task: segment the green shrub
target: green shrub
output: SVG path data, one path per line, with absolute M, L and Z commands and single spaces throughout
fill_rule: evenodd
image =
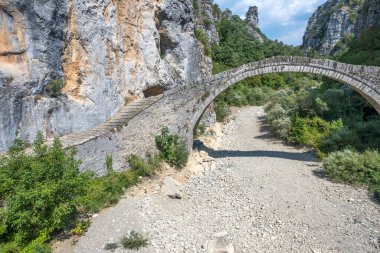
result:
M 199 11 L 199 7 L 200 9 L 199 4 L 198 0 L 193 0 L 193 5 L 195 14 L 197 15 Z
M 76 228 L 71 229 L 70 232 L 71 235 L 76 235 L 81 236 L 85 234 L 85 233 L 89 227 L 90 226 L 90 222 L 88 220 L 84 220 L 79 222 L 78 222 L 75 227 Z
M 155 137 L 156 145 L 160 152 L 160 156 L 166 161 L 175 166 L 180 167 L 184 167 L 187 163 L 189 153 L 186 148 L 185 141 L 181 139 L 176 135 L 170 134 L 168 128 L 166 127 L 161 130 L 161 134 Z
M 330 153 L 323 161 L 323 167 L 326 173 L 331 180 L 335 182 L 340 182 L 353 184 L 358 185 L 369 185 L 369 190 L 374 193 L 375 197 L 380 198 L 380 152 L 372 150 L 368 150 L 363 153 L 359 153 L 350 149 L 344 149 L 346 150 Z
M 54 97 L 58 96 L 61 92 L 62 88 L 64 87 L 66 82 L 65 81 L 64 79 L 53 79 L 55 80 L 51 80 L 45 87 L 45 90 L 49 95 Z
M 106 207 L 116 204 L 124 193 L 125 189 L 126 189 L 138 183 L 139 181 L 139 174 L 135 171 L 125 171 L 121 173 L 112 172 L 102 177 L 98 177 L 92 173 L 86 173 L 90 176 L 90 180 L 86 181 L 85 188 L 82 195 L 78 201 L 79 203 L 79 210 L 83 212 L 96 212 Z
M 201 124 L 199 124 L 196 130 L 196 138 L 201 136 L 205 134 L 206 129 L 205 125 Z
M 201 42 L 204 47 L 204 52 L 206 56 L 211 56 L 212 52 L 212 49 L 207 36 L 203 31 L 202 29 L 196 28 L 194 32 L 195 36 L 199 42 Z
M 249 105 L 260 106 L 261 106 L 267 103 L 269 99 L 272 94 L 272 90 L 270 88 L 262 87 L 264 88 L 259 87 L 255 87 L 250 90 L 249 91 L 247 95 L 247 100 Z
M 224 122 L 228 116 L 229 114 L 229 109 L 228 104 L 221 100 L 217 100 L 214 105 L 214 109 L 216 114 L 216 118 L 218 122 Z
M 47 234 L 46 233 L 42 233 L 38 238 L 34 240 L 26 247 L 22 250 L 22 253 L 51 253 L 51 249 L 50 248 L 46 243 L 47 242 L 49 238 Z
M 105 245 L 104 249 L 107 250 L 114 251 L 120 246 L 116 243 L 109 243 Z
M 60 230 L 64 228 L 74 220 L 76 215 L 77 198 L 84 190 L 84 186 L 88 178 L 80 173 L 79 168 L 80 162 L 74 158 L 75 152 L 72 150 L 66 153 L 63 149 L 59 140 L 55 140 L 53 146 L 50 148 L 44 145 L 42 134 L 39 133 L 34 145 L 34 155 L 27 155 L 21 151 L 19 152 L 11 153 L 9 157 L 2 157 L 0 160 L 0 202 L 3 206 L 0 215 L 0 222 L 2 229 L 3 238 L 13 238 L 19 245 L 24 246 L 38 237 L 42 231 L 49 234 Z
M 0 157 L 0 252 L 19 252 L 32 253 L 39 252 L 43 253 L 51 251 L 47 244 L 51 236 L 66 231 L 76 234 L 83 234 L 89 225 L 88 221 L 82 219 L 90 212 L 95 212 L 105 207 L 115 204 L 124 193 L 125 189 L 139 182 L 139 176 L 150 174 L 145 171 L 131 170 L 120 173 L 115 172 L 112 167 L 112 156 L 106 156 L 107 175 L 100 177 L 91 172 L 80 172 L 79 167 L 81 162 L 75 158 L 75 150 L 64 150 L 59 140 L 55 140 L 52 147 L 45 146 L 42 134 L 38 133 L 37 138 L 33 145 L 33 154 L 29 155 L 24 152 L 25 145 L 20 141 L 16 141 L 11 153 L 5 157 Z M 149 158 L 149 166 L 156 166 L 160 160 L 156 157 Z
M 19 253 L 21 250 L 17 243 L 14 241 L 12 241 L 12 242 L 0 244 L 0 252 L 5 253 Z
M 122 246 L 127 249 L 130 249 L 139 250 L 140 248 L 148 246 L 149 240 L 135 231 L 130 231 L 132 232 L 128 235 L 123 237 L 121 241 Z
M 113 172 L 113 159 L 112 155 L 106 155 L 105 161 L 107 173 L 109 174 Z
M 160 166 L 161 160 L 159 156 L 155 155 L 153 156 L 149 155 L 148 157 L 148 161 L 146 161 L 142 158 L 135 155 L 132 155 L 128 157 L 127 161 L 130 165 L 132 170 L 138 172 L 136 173 L 140 176 L 151 176 L 155 174 L 156 169 Z
M 319 117 L 307 118 L 302 118 L 295 114 L 291 121 L 291 127 L 290 125 L 288 140 L 297 143 L 303 144 L 303 145 L 312 147 L 318 150 L 321 145 L 322 140 L 330 135 L 332 131 L 339 129 L 343 127 L 343 122 L 340 120 L 336 121 L 328 122 Z

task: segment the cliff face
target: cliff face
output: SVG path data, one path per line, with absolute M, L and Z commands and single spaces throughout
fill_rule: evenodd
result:
M 191 0 L 147 0 L 139 1 L 97 0 L 91 1 L 69 0 L 36 0 L 32 2 L 25 0 L 0 0 L 0 151 L 7 150 L 17 135 L 23 139 L 33 140 L 37 131 L 41 131 L 49 138 L 91 128 L 105 121 L 127 101 L 144 95 L 144 91 L 154 88 L 168 89 L 189 82 L 199 80 L 207 71 L 209 63 L 205 62 L 202 45 L 194 38 L 195 17 Z M 47 87 L 59 82 L 64 83 L 61 94 L 52 96 L 48 91 Z
M 362 1 L 336 0 L 328 0 L 326 3 L 319 7 L 309 20 L 303 40 L 303 48 L 308 49 L 313 49 L 318 51 L 322 54 L 333 54 L 343 48 L 353 33 L 356 22 L 356 18 L 358 11 L 362 5 Z
M 318 9 L 309 20 L 308 25 L 303 40 L 303 49 L 313 49 L 318 51 L 322 54 L 335 54 L 343 51 L 347 48 L 348 44 L 352 38 L 360 36 L 361 32 L 380 26 L 380 2 L 377 0 L 330 0 L 318 8 Z
M 364 31 L 377 27 L 378 29 L 380 26 L 380 1 L 378 0 L 365 0 L 359 12 L 354 32 L 356 37 L 360 36 L 361 32 Z

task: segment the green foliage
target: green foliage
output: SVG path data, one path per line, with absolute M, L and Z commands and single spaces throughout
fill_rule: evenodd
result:
M 222 100 L 217 100 L 214 105 L 214 109 L 216 114 L 216 118 L 218 122 L 224 122 L 228 116 L 229 114 L 229 108 L 227 104 L 227 103 Z
M 197 40 L 201 42 L 204 47 L 204 52 L 206 56 L 211 56 L 211 52 L 212 54 L 210 43 L 209 43 L 207 35 L 204 33 L 202 29 L 196 28 L 194 33 Z
M 241 20 L 238 16 L 234 16 L 230 21 L 223 17 L 218 25 L 220 41 L 219 45 L 213 45 L 212 51 L 212 56 L 215 66 L 214 73 L 220 72 L 228 69 L 237 67 L 250 62 L 260 60 L 269 57 L 279 55 L 303 55 L 302 51 L 298 48 L 285 45 L 281 42 L 267 40 L 258 28 L 256 32 L 260 34 L 264 39 L 264 43 L 262 43 L 256 38 L 256 34 L 251 32 L 251 30 L 244 20 Z
M 205 18 L 203 20 L 203 24 L 204 24 L 206 28 L 210 28 L 213 23 L 212 20 Z
M 189 153 L 186 148 L 185 141 L 181 139 L 176 135 L 170 134 L 168 128 L 166 127 L 161 130 L 161 134 L 155 137 L 156 145 L 160 152 L 160 156 L 166 161 L 175 166 L 180 167 L 184 167 L 187 163 Z
M 199 12 L 200 7 L 199 4 L 198 0 L 193 0 L 193 5 L 195 14 L 197 15 Z
M 10 157 L 3 157 L 0 161 L 0 199 L 3 206 L 0 218 L 0 222 L 5 228 L 4 233 L 8 239 L 13 239 L 22 246 L 35 239 L 40 235 L 41 230 L 49 234 L 65 228 L 66 224 L 70 224 L 75 216 L 77 202 L 75 197 L 80 195 L 82 191 L 87 178 L 79 172 L 79 168 L 80 162 L 74 158 L 75 151 L 71 150 L 67 153 L 65 153 L 59 140 L 55 140 L 53 146 L 50 148 L 44 145 L 42 134 L 39 133 L 34 145 L 34 155 L 29 156 L 21 152 L 11 153 Z
M 161 160 L 160 156 L 156 155 L 148 155 L 148 160 L 146 161 L 142 158 L 135 155 L 131 155 L 127 160 L 130 165 L 132 170 L 138 172 L 136 173 L 140 176 L 151 176 L 155 174 L 156 169 L 160 166 Z
M 70 234 L 75 235 L 82 236 L 86 232 L 90 225 L 90 222 L 87 220 L 83 220 L 79 222 L 78 222 L 75 227 L 75 228 L 70 230 Z
M 134 171 L 127 171 L 120 173 L 112 172 L 102 177 L 97 177 L 94 174 L 88 173 L 90 179 L 86 182 L 84 191 L 79 200 L 78 210 L 83 213 L 88 212 L 96 212 L 106 207 L 116 204 L 124 192 L 124 190 L 138 183 L 139 181 L 138 177 L 139 177 L 138 173 Z
M 323 165 L 324 169 L 331 180 L 335 182 L 341 182 L 353 184 L 358 185 L 368 185 L 371 192 L 373 192 L 376 198 L 380 199 L 380 152 L 372 150 L 368 150 L 363 153 L 359 153 L 350 149 L 346 149 L 344 150 L 331 153 L 330 155 L 323 160 Z
M 118 247 L 119 249 L 119 245 L 116 243 L 109 243 L 105 245 L 104 249 L 106 250 L 115 251 Z
M 112 155 L 106 155 L 106 156 L 105 160 L 107 173 L 109 174 L 113 172 L 113 159 Z
M 380 122 L 380 117 L 378 114 L 367 101 L 351 89 L 326 79 L 322 79 L 320 84 L 309 79 L 308 84 L 303 81 L 294 85 L 293 89 L 283 90 L 279 91 L 270 99 L 270 103 L 266 106 L 267 119 L 273 131 L 286 140 L 298 143 L 312 147 L 319 151 L 319 155 L 323 156 L 327 153 L 343 149 L 348 146 L 353 147 L 360 151 L 364 151 L 368 148 L 374 149 L 380 147 L 380 129 L 378 126 Z
M 354 64 L 370 65 L 375 66 L 380 66 L 380 27 L 376 27 L 364 32 L 363 32 L 359 38 L 353 39 L 349 46 L 349 50 L 337 59 L 343 62 Z
M 247 26 L 246 22 L 235 16 L 230 20 L 222 18 L 218 25 L 220 40 L 219 45 L 212 45 L 213 72 L 218 73 L 233 68 L 237 67 L 250 62 L 260 60 L 268 57 L 280 55 L 301 55 L 303 54 L 299 48 L 284 45 L 282 42 L 273 41 L 267 40 L 258 28 L 253 34 L 252 27 Z M 254 77 L 241 81 L 221 94 L 216 100 L 216 104 L 215 109 L 218 121 L 224 121 L 228 115 L 228 106 L 264 105 L 267 102 L 273 92 L 272 89 L 279 89 L 287 86 L 289 82 L 285 81 L 292 75 L 280 74 L 272 74 L 270 75 L 263 75 Z M 256 37 L 258 33 L 265 39 L 262 44 Z
M 204 135 L 205 133 L 206 128 L 205 125 L 201 124 L 199 124 L 196 130 L 196 137 L 198 137 Z
M 34 240 L 26 247 L 20 252 L 23 253 L 51 253 L 51 249 L 50 248 L 46 243 L 48 241 L 49 237 L 47 234 L 48 233 L 42 233 L 39 237 Z
M 219 6 L 217 6 L 219 5 L 214 3 L 212 6 L 213 11 L 213 15 L 217 17 L 219 17 L 222 13 L 222 12 Z
M 87 220 L 79 219 L 88 213 L 98 211 L 117 202 L 123 194 L 125 189 L 139 182 L 139 176 L 147 174 L 134 170 L 117 173 L 112 169 L 112 157 L 107 155 L 106 164 L 108 174 L 102 177 L 97 177 L 91 172 L 80 172 L 79 167 L 81 162 L 74 157 L 75 150 L 64 151 L 59 140 L 55 140 L 52 147 L 45 146 L 41 132 L 33 145 L 33 155 L 26 154 L 22 148 L 26 147 L 18 140 L 7 157 L 0 157 L 0 252 L 20 252 L 31 253 L 39 252 L 43 253 L 51 251 L 47 245 L 52 235 L 66 231 L 79 235 L 85 232 L 89 224 Z
M 149 240 L 142 235 L 135 231 L 130 231 L 132 232 L 128 235 L 123 237 L 121 241 L 122 246 L 127 249 L 139 250 L 140 248 L 148 246 L 149 242 Z
M 288 140 L 293 142 L 302 144 L 306 146 L 312 147 L 318 150 L 321 145 L 321 141 L 330 135 L 332 131 L 343 128 L 343 122 L 340 120 L 336 121 L 328 122 L 318 117 L 308 118 L 304 118 L 297 116 L 299 115 L 294 115 L 291 121 L 291 125 L 289 131 Z
M 45 87 L 45 90 L 49 95 L 54 97 L 58 96 L 61 92 L 62 89 L 65 85 L 66 81 L 63 79 L 53 79 L 55 80 L 51 80 Z
M 19 253 L 21 250 L 17 243 L 14 241 L 6 243 L 4 243 L 0 244 L 0 252 L 5 253 Z

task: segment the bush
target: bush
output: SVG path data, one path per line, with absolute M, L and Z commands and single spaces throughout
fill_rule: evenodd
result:
M 380 152 L 372 150 L 368 150 L 363 153 L 359 153 L 350 149 L 346 149 L 344 150 L 331 153 L 328 157 L 323 160 L 323 167 L 327 174 L 330 179 L 335 182 L 340 182 L 353 184 L 358 185 L 369 185 L 369 190 L 373 192 L 375 196 L 380 199 Z
M 161 158 L 173 165 L 179 167 L 183 167 L 187 164 L 189 153 L 186 148 L 185 141 L 179 138 L 177 135 L 169 134 L 169 129 L 166 127 L 161 130 L 161 134 L 155 137 L 156 144 L 158 149 L 159 149 Z
M 204 52 L 206 56 L 211 56 L 212 52 L 212 49 L 207 36 L 203 31 L 202 29 L 196 28 L 194 32 L 196 39 L 200 42 L 201 42 L 204 47 Z
M 49 95 L 54 97 L 58 96 L 61 92 L 62 88 L 64 87 L 66 82 L 65 81 L 64 79 L 53 79 L 55 80 L 51 80 L 45 87 L 45 90 Z
M 156 170 L 160 165 L 161 161 L 160 157 L 156 155 L 152 156 L 150 155 L 148 156 L 148 160 L 147 162 L 142 158 L 135 155 L 130 155 L 132 156 L 128 157 L 127 161 L 130 165 L 132 170 L 138 172 L 136 173 L 140 176 L 150 176 L 154 175 Z
M 216 114 L 216 118 L 218 122 L 224 122 L 228 116 L 229 114 L 229 109 L 227 103 L 221 100 L 217 100 L 214 105 L 214 109 Z
M 104 249 L 107 250 L 114 251 L 120 246 L 116 243 L 109 243 L 105 245 Z
M 135 231 L 131 231 L 131 232 L 129 235 L 122 238 L 121 243 L 124 248 L 129 249 L 139 250 L 140 248 L 148 246 L 148 239 L 141 235 Z
M 249 105 L 260 106 L 261 106 L 267 103 L 272 93 L 272 91 L 270 88 L 262 87 L 264 88 L 259 87 L 255 87 L 248 92 L 247 96 L 247 100 Z
M 124 193 L 125 189 L 137 183 L 142 172 L 133 170 L 117 173 L 112 169 L 112 157 L 107 155 L 106 164 L 108 175 L 101 177 L 96 177 L 94 173 L 86 172 L 80 172 L 79 167 L 81 162 L 74 157 L 75 150 L 64 151 L 59 140 L 55 140 L 52 147 L 47 147 L 40 132 L 33 146 L 34 153 L 30 155 L 25 154 L 19 140 L 7 157 L 0 157 L 0 252 L 42 252 L 51 252 L 47 245 L 52 235 L 67 231 L 77 234 L 83 234 L 89 224 L 83 218 L 90 212 L 94 212 L 116 203 Z
M 332 131 L 339 129 L 343 127 L 343 122 L 340 120 L 336 121 L 328 122 L 319 117 L 307 118 L 302 118 L 295 114 L 291 121 L 291 127 L 290 125 L 288 140 L 297 143 L 303 144 L 303 145 L 312 147 L 318 150 L 319 149 L 324 138 L 326 138 L 330 135 Z
M 74 158 L 75 151 L 71 150 L 67 153 L 65 153 L 59 140 L 55 140 L 53 146 L 50 148 L 44 145 L 42 134 L 39 133 L 37 139 L 34 144 L 34 150 L 35 154 L 30 156 L 22 152 L 11 153 L 9 157 L 2 157 L 0 161 L 0 201 L 2 208 L 0 215 L 0 219 L 2 239 L 9 238 L 13 238 L 19 245 L 24 246 L 33 240 L 39 237 L 41 232 L 43 231 L 49 234 L 60 230 L 72 223 L 76 215 L 77 198 L 83 191 L 88 178 L 80 173 L 79 168 L 80 162 Z
M 106 207 L 116 204 L 124 193 L 125 189 L 126 189 L 138 183 L 139 181 L 139 174 L 135 171 L 125 171 L 121 173 L 112 172 L 102 177 L 98 177 L 91 173 L 86 173 L 90 175 L 90 179 L 85 185 L 85 189 L 80 197 L 79 202 L 79 210 L 82 212 L 96 212 Z

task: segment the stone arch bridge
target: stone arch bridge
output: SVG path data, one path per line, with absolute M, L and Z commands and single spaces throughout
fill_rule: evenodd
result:
M 101 175 L 104 171 L 104 159 L 107 154 L 113 156 L 115 168 L 122 170 L 128 168 L 124 158 L 131 154 L 137 154 L 143 156 L 148 152 L 152 152 L 156 150 L 154 138 L 164 126 L 168 126 L 170 131 L 185 138 L 190 149 L 193 141 L 193 132 L 205 110 L 220 93 L 237 82 L 246 78 L 267 73 L 296 72 L 313 73 L 331 78 L 346 84 L 358 92 L 371 103 L 380 114 L 380 67 L 352 65 L 329 60 L 315 59 L 300 57 L 274 57 L 260 61 L 250 63 L 234 69 L 211 76 L 199 82 L 170 90 L 159 96 L 147 98 L 133 103 L 108 122 L 94 130 L 62 137 L 64 147 L 77 146 L 79 156 L 83 161 L 83 167 L 92 169 Z

